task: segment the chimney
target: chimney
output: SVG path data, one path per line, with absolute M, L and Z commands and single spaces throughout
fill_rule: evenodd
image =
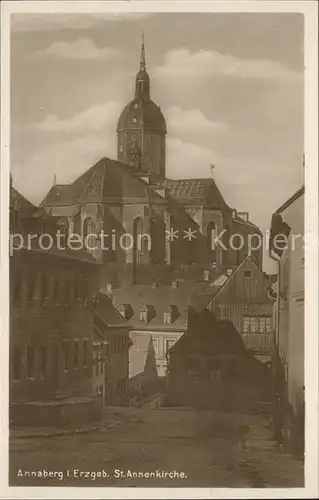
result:
M 234 209 L 232 211 L 232 218 L 235 219 L 237 215 L 237 211 L 238 210 Z

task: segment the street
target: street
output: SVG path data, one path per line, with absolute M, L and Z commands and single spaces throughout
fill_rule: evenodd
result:
M 264 415 L 225 414 L 204 410 L 162 408 L 157 410 L 148 410 L 128 408 L 107 409 L 105 426 L 96 431 L 73 435 L 32 438 L 12 436 L 10 440 L 10 485 L 41 486 L 55 485 L 60 486 L 183 487 L 303 487 L 303 465 L 291 457 L 282 453 L 271 439 L 271 432 L 268 426 L 269 418 Z M 247 442 L 241 446 L 237 439 L 239 428 L 247 429 Z

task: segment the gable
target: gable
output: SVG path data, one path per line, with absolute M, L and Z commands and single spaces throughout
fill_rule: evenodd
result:
M 270 284 L 268 278 L 258 266 L 250 255 L 236 268 L 236 269 L 215 296 L 213 300 L 214 304 L 223 303 L 235 304 L 256 303 L 272 303 L 268 295 L 268 291 Z

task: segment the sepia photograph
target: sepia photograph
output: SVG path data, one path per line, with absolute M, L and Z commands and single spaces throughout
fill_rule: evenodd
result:
M 294 489 L 305 493 L 307 452 L 306 429 L 318 416 L 316 385 L 307 385 L 311 362 L 317 374 L 317 353 L 306 355 L 309 336 L 318 348 L 316 316 L 304 312 L 309 293 L 309 311 L 316 311 L 318 276 L 313 275 L 313 292 L 308 292 L 305 274 L 310 259 L 318 257 L 316 226 L 317 198 L 311 198 L 310 176 L 317 182 L 317 160 L 308 151 L 307 93 L 306 16 L 302 10 L 314 2 L 295 2 L 296 9 L 279 9 L 284 2 L 246 2 L 241 10 L 238 2 L 206 2 L 211 8 L 175 8 L 156 8 L 152 2 L 106 2 L 99 12 L 92 2 L 55 2 L 2 2 L 7 10 L 4 39 L 8 48 L 2 74 L 6 76 L 7 132 L 2 142 L 7 178 L 2 171 L 1 231 L 2 306 L 8 297 L 8 320 L 3 322 L 7 348 L 1 349 L 7 372 L 6 406 L 8 485 L 28 495 L 28 488 L 51 488 L 52 499 L 63 488 L 82 487 L 83 497 L 93 488 L 117 488 L 124 499 L 126 489 L 154 489 L 170 488 L 166 497 L 175 496 L 180 488 L 227 489 L 276 491 Z M 308 473 L 318 478 L 318 471 L 309 465 Z M 310 8 L 306 15 L 315 16 L 316 9 Z M 314 428 L 309 439 L 319 437 Z

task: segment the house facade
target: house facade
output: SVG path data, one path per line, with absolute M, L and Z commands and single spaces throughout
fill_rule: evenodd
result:
M 128 323 L 119 313 L 113 305 L 112 300 L 112 296 L 110 290 L 96 292 L 93 300 L 94 318 L 93 322 L 95 335 L 97 341 L 104 346 L 101 352 L 101 346 L 97 346 L 95 357 L 95 384 L 98 392 L 104 392 L 103 404 L 115 406 L 127 406 L 129 403 L 129 350 L 131 343 L 129 336 L 130 327 Z
M 202 293 L 197 293 L 192 299 L 192 303 L 199 312 L 207 308 L 214 313 L 217 319 L 231 321 L 241 336 L 247 349 L 251 350 L 261 361 L 270 362 L 272 353 L 274 332 L 273 327 L 273 302 L 270 296 L 271 283 L 268 277 L 259 267 L 252 256 L 248 255 L 236 268 L 229 268 L 215 279 L 211 281 L 210 286 Z
M 57 230 L 56 221 L 50 218 L 44 219 L 34 216 L 37 210 L 15 190 L 11 187 L 10 229 L 13 234 L 18 233 L 24 237 L 24 242 L 13 251 L 10 260 L 10 391 L 11 417 L 14 421 L 21 419 L 36 421 L 41 412 L 30 413 L 24 403 L 57 401 L 80 397 L 91 398 L 92 345 L 93 319 L 91 299 L 96 286 L 98 265 L 87 252 L 76 252 L 68 250 L 58 250 L 55 246 L 46 250 L 41 247 L 38 240 L 33 240 L 30 247 L 26 243 L 28 234 L 51 234 L 52 238 Z
M 276 419 L 279 430 L 287 447 L 298 454 L 302 454 L 304 446 L 304 306 L 304 187 L 296 193 L 273 214 L 271 226 L 271 238 L 270 255 L 277 261 L 278 271 L 278 283 L 276 307 L 276 325 L 274 367 L 274 388 L 277 406 L 275 411 L 280 414 Z
M 206 310 L 199 313 L 190 310 L 189 326 L 187 331 L 170 350 L 168 356 L 168 364 L 167 385 L 168 389 L 167 402 L 168 406 L 184 406 L 196 408 L 210 408 L 228 410 L 235 408 L 244 411 L 251 410 L 259 401 L 262 393 L 266 388 L 266 369 L 245 347 L 242 339 L 230 320 L 217 320 L 214 314 Z
M 112 291 L 114 305 L 120 313 L 131 325 L 131 336 L 144 336 L 147 338 L 151 338 L 155 355 L 158 376 L 163 378 L 166 374 L 167 362 L 167 354 L 170 349 L 180 337 L 184 334 L 187 329 L 189 300 L 194 291 L 208 285 L 204 280 L 200 281 L 176 279 L 172 281 L 170 285 L 156 281 L 150 286 L 146 285 L 141 285 L 117 288 Z

